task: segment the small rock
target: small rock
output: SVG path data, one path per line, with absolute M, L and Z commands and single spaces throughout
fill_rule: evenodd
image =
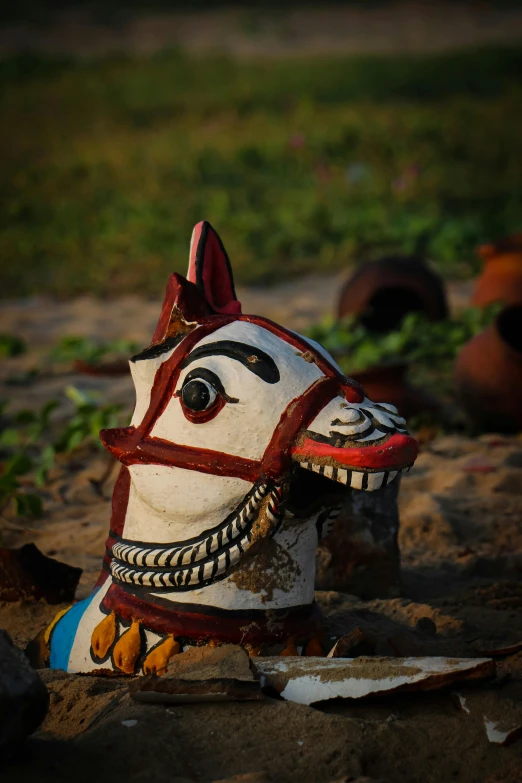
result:
M 250 658 L 243 648 L 238 645 L 227 644 L 216 647 L 205 646 L 197 647 L 191 647 L 171 659 L 165 676 L 184 680 L 231 679 L 253 681 L 254 677 L 250 667 Z
M 23 600 L 36 600 L 43 599 L 51 604 L 73 601 L 82 570 L 68 565 L 46 556 L 32 543 L 25 545 L 18 549 L 0 548 L 0 600 L 11 602 Z
M 430 636 L 436 636 L 437 632 L 437 628 L 435 622 L 429 617 L 425 616 L 418 619 L 416 626 L 417 630 Z
M 0 751 L 4 757 L 13 753 L 28 735 L 35 731 L 46 715 L 49 704 L 49 696 L 46 688 L 36 672 L 32 669 L 24 655 L 13 644 L 8 634 L 0 629 Z
M 376 635 L 369 630 L 356 627 L 350 633 L 338 640 L 328 655 L 329 658 L 355 658 L 361 656 L 366 656 L 375 654 L 377 644 L 378 640 Z
M 395 656 L 400 657 L 419 657 L 425 655 L 425 651 L 424 647 L 406 634 L 398 633 L 386 638 L 387 642 L 391 648 Z

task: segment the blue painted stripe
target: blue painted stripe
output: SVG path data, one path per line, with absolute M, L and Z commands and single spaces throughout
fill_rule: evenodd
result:
M 80 621 L 84 613 L 96 595 L 97 591 L 89 597 L 75 604 L 71 608 L 59 621 L 53 630 L 51 635 L 50 654 L 50 668 L 55 669 L 61 669 L 67 672 L 70 655 Z

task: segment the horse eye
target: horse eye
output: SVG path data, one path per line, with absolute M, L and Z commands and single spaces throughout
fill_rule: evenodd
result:
M 183 404 L 190 410 L 198 412 L 206 410 L 212 406 L 216 399 L 217 395 L 217 391 L 212 384 L 201 378 L 190 380 L 183 385 L 181 393 Z

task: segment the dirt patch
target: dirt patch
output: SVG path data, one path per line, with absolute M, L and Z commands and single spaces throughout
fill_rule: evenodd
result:
M 368 776 L 398 783 L 435 783 L 452 780 L 473 783 L 485 780 L 513 783 L 522 765 L 522 739 L 505 747 L 488 741 L 483 716 L 499 723 L 503 709 L 513 717 L 506 729 L 520 721 L 516 706 L 522 703 L 522 651 L 497 658 L 497 681 L 458 687 L 468 700 L 469 714 L 456 707 L 450 690 L 382 697 L 369 704 L 334 704 L 318 709 L 277 701 L 191 705 L 164 707 L 131 703 L 124 680 L 43 672 L 52 695 L 49 717 L 21 755 L 2 768 L 2 783 L 37 779 L 41 783 L 81 783 L 104 783 L 209 782 L 239 774 L 265 772 L 274 780 L 295 783 L 326 783 L 346 777 Z M 414 469 L 403 478 L 400 492 L 402 581 L 401 597 L 368 601 L 334 591 L 315 593 L 326 616 L 324 646 L 358 626 L 386 638 L 401 634 L 420 640 L 425 655 L 482 657 L 482 650 L 513 645 L 522 640 L 522 442 L 519 437 L 439 437 L 423 447 Z M 80 595 L 87 595 L 97 577 L 106 539 L 115 472 L 99 494 L 89 479 L 102 476 L 107 460 L 101 451 L 78 451 L 72 460 L 59 464 L 46 493 L 44 518 L 29 522 L 8 518 L 3 531 L 5 546 L 18 546 L 33 540 L 44 553 L 84 569 Z M 28 368 L 63 334 L 83 334 L 104 339 L 129 338 L 148 345 L 157 319 L 159 303 L 125 299 L 108 305 L 85 299 L 65 303 L 35 302 L 2 304 L 2 331 L 22 333 L 31 347 L 28 355 L 2 362 L 0 380 L 13 371 L 12 363 Z M 62 389 L 68 383 L 99 392 L 105 401 L 132 405 L 133 393 L 130 378 L 90 378 L 73 374 L 58 378 L 43 378 L 18 391 L 6 386 L 1 390 L 14 406 L 40 408 L 50 397 L 59 396 L 63 406 L 54 415 L 57 428 L 71 411 Z M 247 307 L 298 328 L 317 316 L 317 308 L 330 308 L 334 282 L 321 289 L 307 282 L 295 286 L 295 298 L 283 287 L 267 295 L 254 293 Z M 52 620 L 63 606 L 38 603 L 0 604 L 0 624 L 21 648 Z M 493 467 L 489 473 L 469 472 L 470 460 Z M 426 616 L 436 625 L 434 635 L 416 627 Z
M 263 603 L 273 599 L 274 590 L 278 589 L 284 592 L 290 592 L 295 584 L 295 579 L 302 573 L 299 564 L 292 558 L 290 554 L 273 539 L 267 539 L 262 542 L 262 547 L 251 557 L 247 554 L 241 562 L 237 570 L 232 574 L 231 579 L 238 588 L 260 594 L 260 599 Z

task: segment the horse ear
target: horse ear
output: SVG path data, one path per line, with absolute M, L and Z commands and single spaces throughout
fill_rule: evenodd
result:
M 241 305 L 236 296 L 233 277 L 229 258 L 218 234 L 207 221 L 202 221 L 195 226 L 192 234 L 187 278 L 191 283 L 195 284 L 208 303 L 214 313 L 241 314 Z
M 208 304 L 195 285 L 189 282 L 179 274 L 175 273 L 170 276 L 167 286 L 161 314 L 152 339 L 152 345 L 160 343 L 166 339 L 190 330 L 196 321 L 212 313 Z

